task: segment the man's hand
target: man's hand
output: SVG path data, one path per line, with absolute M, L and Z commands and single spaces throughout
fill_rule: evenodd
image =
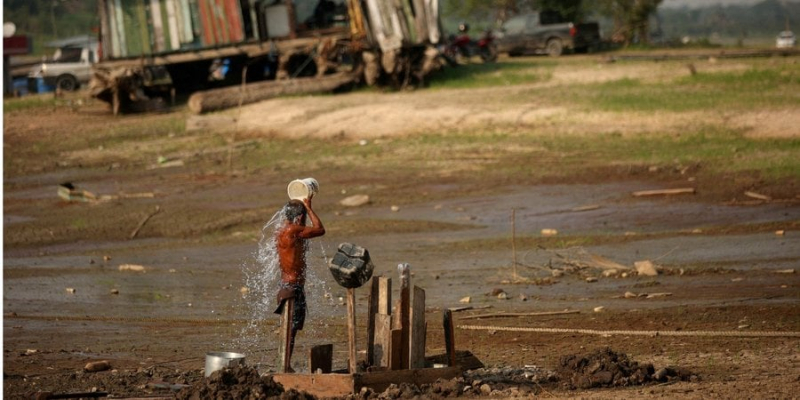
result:
M 313 193 L 308 197 L 303 199 L 303 202 L 307 209 L 311 209 L 311 198 L 313 197 Z

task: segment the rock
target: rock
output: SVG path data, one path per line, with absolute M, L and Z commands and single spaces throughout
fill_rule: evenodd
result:
M 555 229 L 542 229 L 541 231 L 541 235 L 544 236 L 554 236 L 558 234 L 558 231 Z
M 604 306 L 598 306 L 593 309 L 593 311 L 597 313 L 605 311 L 604 310 Z
M 391 209 L 392 212 L 398 212 L 400 209 L 400 207 L 396 205 L 392 205 L 390 209 Z
M 492 391 L 492 389 L 490 385 L 488 384 L 484 384 L 480 386 L 480 390 L 481 394 L 486 395 L 490 395 Z
M 371 260 L 368 250 L 364 248 L 351 243 L 341 243 L 338 247 L 337 252 L 329 263 L 329 269 L 337 283 L 346 288 L 358 288 L 368 281 L 372 276 L 374 265 Z
M 668 373 L 668 372 L 667 368 L 661 368 L 653 374 L 653 378 L 658 381 L 665 381 L 667 377 Z
M 460 303 L 466 304 L 471 302 L 471 297 L 467 296 L 459 300 Z
M 116 289 L 111 289 L 110 293 L 116 295 L 120 294 L 119 293 L 119 290 L 115 288 Z
M 98 372 L 112 369 L 111 368 L 111 364 L 108 361 L 104 360 L 103 361 L 89 362 L 84 367 L 84 371 L 89 372 Z
M 634 263 L 636 269 L 638 274 L 644 276 L 657 276 L 658 273 L 653 263 L 648 260 L 643 261 L 638 261 Z
M 778 270 L 774 271 L 775 273 L 780 274 L 794 274 L 795 272 L 795 270 L 793 269 L 785 269 L 783 270 Z
M 564 271 L 559 269 L 553 269 L 551 272 L 552 276 L 556 278 L 561 277 L 564 275 Z
M 501 293 L 505 293 L 503 289 L 501 288 L 494 288 L 491 293 L 491 296 L 497 296 L 501 294 Z
M 340 205 L 348 207 L 357 207 L 365 205 L 369 203 L 370 199 L 368 195 L 362 194 L 350 196 L 343 199 L 339 202 Z
M 66 288 L 66 292 L 69 294 L 75 294 L 76 290 L 73 288 Z
M 518 296 L 521 301 L 526 301 L 528 300 L 528 296 L 524 294 L 520 293 L 519 296 Z
M 648 299 L 652 298 L 667 297 L 672 295 L 672 293 L 664 292 L 660 292 L 662 293 L 651 293 L 646 295 L 647 300 Z
M 145 271 L 145 267 L 141 265 L 129 264 L 123 264 L 118 267 L 119 272 L 120 271 L 128 271 L 139 272 L 143 272 Z
M 629 291 L 624 294 L 624 298 L 634 298 L 638 297 L 638 295 L 632 292 Z
M 503 300 L 507 300 L 509 297 L 507 293 L 503 292 L 502 292 L 497 295 L 497 298 Z
M 595 277 L 589 277 L 585 278 L 585 281 L 589 283 L 593 283 L 598 281 L 599 280 Z
M 602 273 L 603 277 L 610 277 L 615 276 L 619 274 L 619 271 L 615 269 L 607 269 L 609 270 L 604 270 Z

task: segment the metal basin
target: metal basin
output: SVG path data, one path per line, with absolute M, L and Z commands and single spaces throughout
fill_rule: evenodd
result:
M 229 368 L 238 365 L 245 365 L 245 355 L 240 353 L 228 352 L 209 352 L 206 354 L 205 367 L 205 377 L 209 377 L 213 372 L 225 368 Z

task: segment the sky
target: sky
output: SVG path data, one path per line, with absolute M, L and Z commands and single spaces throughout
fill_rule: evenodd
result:
M 700 7 L 719 4 L 724 5 L 754 5 L 764 0 L 664 0 L 661 6 L 664 7 L 680 7 L 684 6 L 693 7 Z M 782 0 L 789 2 L 798 2 L 798 0 Z

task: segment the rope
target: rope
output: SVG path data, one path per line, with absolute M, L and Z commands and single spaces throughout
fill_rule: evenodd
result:
M 800 332 L 796 331 L 789 331 L 785 332 L 775 331 L 648 331 L 614 330 L 576 329 L 562 328 L 543 328 L 521 327 L 484 326 L 472 325 L 460 325 L 456 328 L 467 330 L 487 330 L 516 332 L 549 333 L 584 334 L 591 335 L 624 335 L 647 336 L 682 336 L 686 337 L 690 336 L 709 337 L 800 337 Z

